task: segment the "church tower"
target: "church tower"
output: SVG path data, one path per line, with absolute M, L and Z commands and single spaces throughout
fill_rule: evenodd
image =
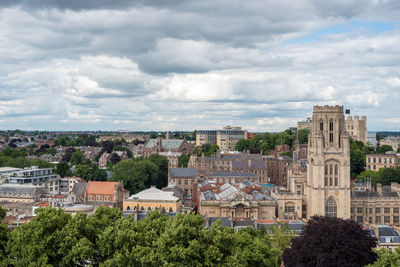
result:
M 348 219 L 350 218 L 350 152 L 348 136 L 345 127 L 345 120 L 343 110 L 343 106 L 314 106 L 311 131 L 308 140 L 308 154 L 307 183 L 306 187 L 307 203 L 307 219 L 314 215 L 321 215 L 337 217 Z

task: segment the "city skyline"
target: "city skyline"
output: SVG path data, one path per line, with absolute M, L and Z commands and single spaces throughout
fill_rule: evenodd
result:
M 282 131 L 311 115 L 313 105 L 342 105 L 351 111 L 351 115 L 366 116 L 368 131 L 398 131 L 400 123 L 400 59 L 399 3 L 395 1 L 339 1 L 335 3 L 320 1 L 285 1 L 266 3 L 251 1 L 239 4 L 235 1 L 173 1 L 168 3 L 153 1 L 90 1 L 80 2 L 28 1 L 21 0 L 0 2 L 0 59 L 0 129 L 45 130 L 111 130 L 126 129 L 134 131 L 150 131 L 218 129 L 226 125 L 239 126 L 253 132 Z

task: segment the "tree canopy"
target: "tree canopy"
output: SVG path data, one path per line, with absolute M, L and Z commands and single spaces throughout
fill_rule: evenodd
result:
M 376 247 L 376 239 L 370 236 L 367 232 L 363 230 L 361 226 L 354 221 L 350 220 L 344 220 L 339 218 L 314 216 L 306 224 L 303 231 L 299 236 L 292 239 L 291 247 L 286 249 L 283 254 L 283 258 L 285 266 L 319 266 L 323 267 L 336 266 L 362 266 L 374 262 L 377 257 L 376 253 L 371 249 Z
M 82 212 L 73 217 L 61 209 L 47 208 L 41 208 L 37 210 L 38 215 L 31 221 L 11 231 L 5 239 L 7 255 L 3 253 L 2 266 L 143 266 L 279 266 L 281 250 L 274 243 L 276 239 L 252 229 L 247 229 L 239 231 L 215 223 L 209 228 L 204 227 L 204 219 L 200 216 L 192 214 L 171 217 L 157 212 L 152 212 L 144 219 L 135 223 L 132 216 L 124 218 L 120 210 L 100 207 L 93 215 L 88 216 Z

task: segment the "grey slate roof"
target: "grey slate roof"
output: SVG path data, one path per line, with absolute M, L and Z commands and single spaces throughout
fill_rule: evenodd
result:
M 171 177 L 195 177 L 196 175 L 196 168 L 171 168 L 170 171 Z
M 162 148 L 165 149 L 169 149 L 174 150 L 179 148 L 184 141 L 185 140 L 167 139 L 162 139 Z M 146 143 L 145 148 L 150 148 L 157 147 L 157 144 L 158 140 L 156 139 L 151 139 Z
M 85 194 L 88 184 L 89 183 L 76 183 L 73 185 L 72 192 L 77 196 L 83 196 Z
M 249 162 L 246 160 L 242 161 L 233 161 L 232 164 L 232 169 L 245 169 L 249 168 L 254 169 L 267 169 L 266 163 L 264 161 L 252 160 L 251 161 L 251 166 L 249 166 Z
M 376 191 L 356 191 L 352 193 L 352 196 L 355 197 L 367 198 L 372 197 L 399 197 L 398 193 L 390 190 L 390 186 L 388 187 L 384 186 L 382 189 L 382 193 L 381 194 Z
M 378 234 L 379 238 L 378 239 L 380 243 L 400 243 L 400 238 L 398 234 L 394 228 L 390 226 L 384 226 L 380 225 L 379 227 L 378 225 Z
M 213 177 L 257 177 L 256 175 L 249 172 L 234 172 L 218 171 L 214 171 L 216 172 L 212 172 L 210 176 Z
M 10 184 L 1 184 L 0 187 L 0 194 L 4 193 L 9 194 L 19 194 L 30 195 L 34 193 L 39 187 L 37 186 L 28 185 Z
M 211 224 L 217 221 L 220 220 L 221 220 L 221 225 L 224 226 L 230 227 L 230 218 L 228 217 L 210 217 L 208 218 L 209 224 L 209 225 L 213 225 Z

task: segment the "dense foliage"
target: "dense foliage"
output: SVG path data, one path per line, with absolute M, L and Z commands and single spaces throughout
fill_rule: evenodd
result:
M 189 163 L 190 156 L 185 154 L 181 154 L 183 155 L 179 156 L 178 161 L 178 167 L 187 167 L 188 165 L 188 161 Z
M 203 154 L 207 157 L 211 156 L 213 154 L 219 149 L 218 145 L 214 144 L 215 145 L 208 144 L 204 144 L 200 146 L 196 146 L 193 151 L 193 154 L 199 156 L 199 158 Z
M 49 168 L 53 166 L 51 163 L 35 158 L 37 159 L 27 159 L 26 156 L 28 156 L 28 151 L 25 149 L 21 149 L 6 147 L 0 153 L 0 167 L 12 167 L 21 168 L 33 166 L 38 166 L 41 168 Z
M 154 154 L 145 159 L 141 158 L 135 158 L 121 161 L 112 167 L 111 171 L 112 175 L 112 180 L 117 181 L 123 181 L 124 187 L 132 193 L 136 193 L 149 187 L 153 185 L 159 188 L 165 187 L 168 182 L 168 160 L 165 156 L 161 156 L 157 154 Z
M 295 132 L 288 130 L 278 133 L 272 133 L 266 132 L 263 137 L 256 135 L 252 138 L 248 140 L 244 139 L 238 141 L 235 147 L 235 150 L 240 151 L 245 151 L 250 150 L 250 152 L 255 151 L 253 152 L 258 153 L 262 152 L 265 156 L 270 151 L 274 150 L 277 145 L 282 145 L 286 144 L 290 147 L 294 149 L 295 141 L 298 140 L 300 144 L 307 144 L 308 140 L 308 130 L 302 129 Z
M 377 257 L 376 253 L 372 250 L 376 245 L 376 239 L 370 236 L 367 232 L 363 230 L 361 226 L 354 221 L 330 217 L 323 217 L 315 216 L 310 219 L 305 226 L 301 235 L 292 239 L 291 247 L 286 249 L 283 254 L 283 259 L 286 267 L 297 266 L 317 266 L 321 267 L 338 266 L 362 266 L 374 262 Z
M 356 178 L 360 173 L 364 171 L 366 163 L 366 155 L 374 153 L 374 149 L 375 148 L 364 145 L 364 143 L 357 141 L 353 140 L 350 136 L 349 140 L 350 148 L 350 160 L 351 178 Z
M 383 248 L 375 251 L 378 255 L 378 259 L 373 264 L 367 265 L 370 267 L 389 267 L 400 266 L 400 248 L 398 247 L 394 250 Z
M 357 177 L 357 181 L 359 182 L 363 182 L 369 180 L 371 180 L 372 185 L 377 185 L 375 184 L 379 183 L 383 185 L 389 185 L 393 182 L 400 183 L 400 167 L 395 167 L 397 168 L 382 168 L 377 171 L 368 170 L 363 172 Z
M 210 228 L 204 228 L 204 218 L 193 214 L 170 217 L 157 212 L 149 213 L 148 217 L 136 223 L 131 216 L 124 219 L 120 210 L 108 208 L 100 208 L 91 216 L 81 213 L 73 217 L 60 209 L 48 208 L 37 209 L 38 215 L 31 222 L 23 225 L 9 232 L 4 236 L 0 234 L 0 252 L 4 243 L 6 253 L 0 254 L 2 266 L 10 265 L 15 266 L 184 266 L 279 266 L 280 262 L 281 247 L 278 241 L 281 235 L 273 236 L 250 229 L 238 231 L 222 226 L 218 223 L 213 224 Z

